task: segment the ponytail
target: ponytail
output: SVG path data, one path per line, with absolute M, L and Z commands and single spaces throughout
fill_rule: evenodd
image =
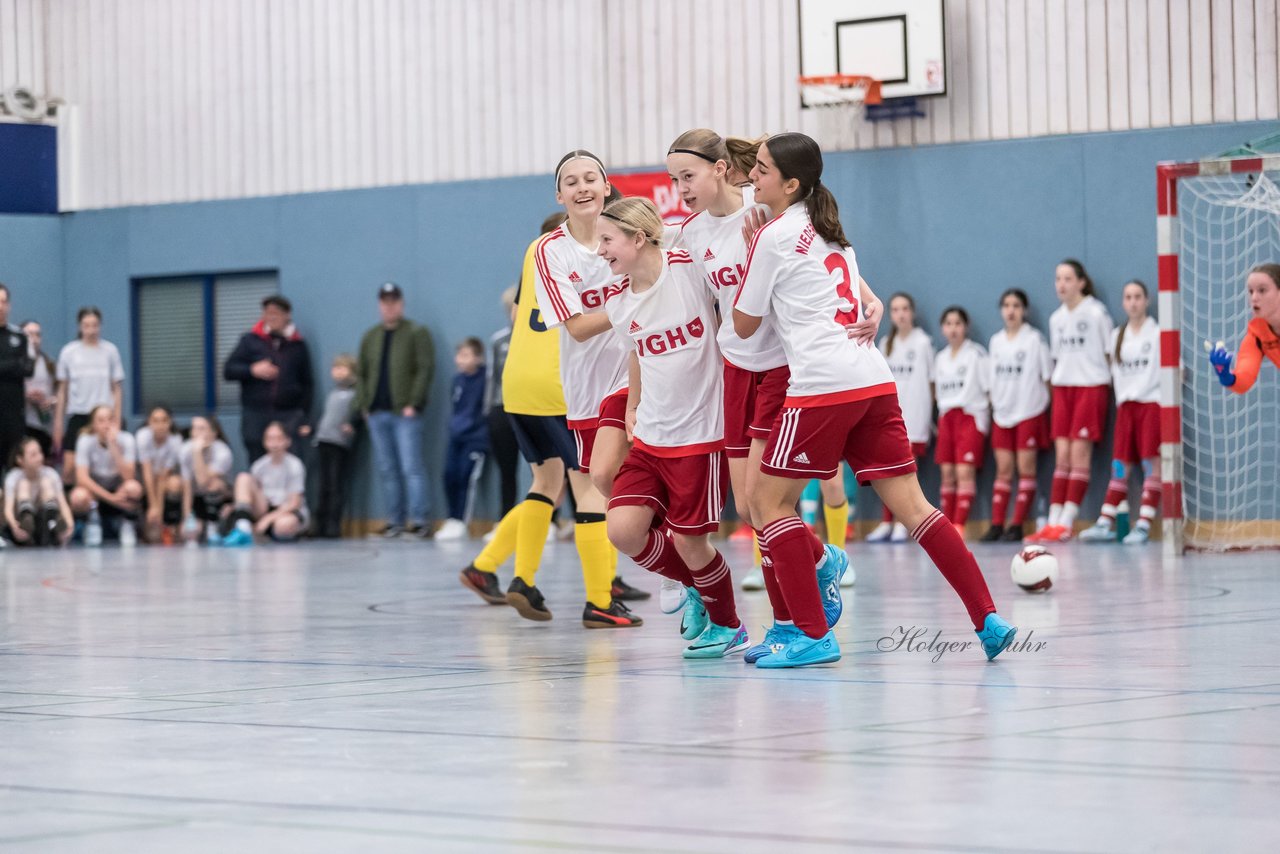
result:
M 896 292 L 889 297 L 888 304 L 891 311 L 894 300 L 901 299 L 905 300 L 911 308 L 914 328 L 915 324 L 916 305 L 914 299 L 911 295 L 904 292 Z M 898 330 L 896 324 L 892 324 L 886 340 L 885 355 L 886 358 L 891 357 Z
M 1096 290 L 1094 284 L 1081 262 L 1072 258 L 1067 258 L 1060 262 L 1061 265 L 1071 266 L 1077 277 L 1083 280 L 1084 284 L 1082 295 L 1088 297 L 1096 297 Z
M 838 205 L 833 195 L 821 182 L 823 167 L 821 149 L 813 139 L 801 133 L 784 133 L 768 138 L 764 143 L 781 175 L 786 179 L 795 179 L 800 185 L 798 199 L 804 200 L 808 214 L 816 232 L 825 240 L 842 248 L 847 248 L 851 245 L 845 235 L 839 219 Z

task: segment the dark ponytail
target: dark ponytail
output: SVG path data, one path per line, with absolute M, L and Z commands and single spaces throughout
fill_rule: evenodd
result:
M 1094 284 L 1081 262 L 1075 259 L 1067 258 L 1059 263 L 1071 267 L 1077 276 L 1084 281 L 1083 296 L 1096 296 L 1096 292 Z
M 813 139 L 801 133 L 782 133 L 768 138 L 763 144 L 768 150 L 783 179 L 795 179 L 800 183 L 797 200 L 804 200 L 808 214 L 816 232 L 825 240 L 842 248 L 847 248 L 851 245 L 846 237 L 839 219 L 838 205 L 833 195 L 820 181 L 823 169 L 821 149 Z
M 1121 360 L 1121 352 L 1128 324 L 1127 319 L 1120 327 L 1117 338 L 1114 354 L 1115 363 L 1119 364 Z M 1135 285 L 1141 288 L 1145 296 L 1149 299 L 1149 292 L 1147 286 L 1141 280 L 1133 279 L 1125 283 L 1122 290 L 1130 285 Z

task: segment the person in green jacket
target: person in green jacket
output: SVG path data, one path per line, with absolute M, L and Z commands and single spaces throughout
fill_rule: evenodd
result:
M 381 323 L 368 330 L 362 338 L 358 358 L 356 391 L 352 408 L 361 413 L 367 424 L 384 499 L 387 524 L 382 536 L 389 538 L 408 536 L 430 537 L 428 519 L 430 496 L 423 450 L 423 415 L 434 367 L 434 349 L 429 330 L 404 317 L 404 294 L 398 285 L 389 281 L 379 288 L 378 295 Z

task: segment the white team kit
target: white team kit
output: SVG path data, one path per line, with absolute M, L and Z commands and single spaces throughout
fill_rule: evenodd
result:
M 654 285 L 642 293 L 634 293 L 625 279 L 623 288 L 609 297 L 606 306 L 617 340 L 638 354 L 641 368 L 642 390 L 634 431 L 636 446 L 658 456 L 682 456 L 721 450 L 723 443 L 722 368 L 721 357 L 714 333 L 716 323 L 714 301 L 689 253 L 681 251 L 665 252 L 663 271 Z
M 1046 383 L 1052 376 L 1053 364 L 1048 345 L 1040 331 L 1025 322 L 1011 339 L 1003 329 L 993 335 L 989 342 L 989 384 L 993 419 L 999 427 L 1009 429 L 1046 411 L 1051 403 Z
M 871 343 L 861 344 L 849 338 L 845 326 L 862 316 L 857 294 L 859 276 L 854 250 L 830 245 L 816 233 L 803 202 L 792 205 L 755 234 L 748 254 L 746 274 L 733 307 L 747 315 L 763 318 L 772 316 L 783 345 L 791 375 L 786 407 L 809 407 L 848 402 L 896 392 L 894 377 L 881 353 Z M 775 289 L 780 280 L 786 282 L 785 289 Z
M 1055 364 L 1052 375 L 1052 385 L 1085 387 L 1108 385 L 1112 379 L 1105 353 L 1111 339 L 1114 326 L 1105 306 L 1095 297 L 1085 296 L 1072 311 L 1062 304 L 1050 317 L 1050 345 Z
M 1159 403 L 1160 341 L 1160 328 L 1153 318 L 1148 317 L 1136 333 L 1131 327 L 1116 329 L 1112 334 L 1109 350 L 1113 358 L 1111 368 L 1117 405 L 1128 402 Z M 1115 348 L 1121 329 L 1125 332 L 1118 362 L 1114 360 Z
M 179 458 L 183 443 L 181 437 L 171 432 L 164 442 L 158 444 L 150 427 L 143 426 L 135 435 L 138 463 L 151 465 L 153 472 L 177 472 L 179 468 Z
M 763 372 L 786 365 L 785 351 L 771 318 L 765 318 L 756 333 L 750 339 L 742 339 L 736 333 L 732 320 L 734 301 L 745 277 L 747 248 L 742 236 L 743 222 L 747 213 L 755 208 L 752 189 L 744 188 L 743 204 L 739 211 L 718 218 L 706 210 L 692 215 L 683 222 L 678 241 L 705 275 L 705 281 L 718 300 L 721 318 L 717 341 L 724 359 L 736 367 L 753 372 Z
M 605 260 L 596 254 L 595 248 L 582 246 L 563 225 L 541 237 L 535 251 L 537 301 L 547 328 L 561 326 L 560 374 L 566 402 L 568 426 L 575 429 L 594 429 L 603 399 L 627 387 L 627 353 L 615 335 L 601 334 L 583 342 L 575 341 L 563 324 L 576 314 L 587 315 L 605 311 L 606 299 L 622 291 L 621 277 L 614 275 Z
M 949 345 L 938 351 L 935 360 L 935 379 L 937 394 L 937 403 L 940 416 L 952 410 L 959 409 L 972 416 L 979 431 L 985 434 L 989 430 L 990 416 L 987 392 L 987 351 L 980 345 L 970 340 L 965 340 L 955 353 Z
M 898 397 L 909 440 L 914 444 L 927 444 L 931 438 L 933 414 L 934 350 L 930 336 L 923 330 L 915 326 L 907 336 L 895 336 L 891 352 L 888 352 L 888 336 L 882 338 L 879 345 L 896 383 Z

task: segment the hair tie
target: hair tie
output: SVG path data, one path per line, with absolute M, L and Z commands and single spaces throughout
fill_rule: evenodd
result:
M 668 155 L 676 153 L 686 153 L 700 158 L 712 164 L 719 162 L 719 159 L 695 150 L 684 148 L 673 148 L 668 150 Z
M 600 170 L 603 178 L 607 182 L 608 180 L 607 171 L 601 161 L 593 155 L 583 152 L 579 152 L 562 163 L 558 168 L 555 174 L 555 184 L 558 189 L 560 175 L 564 168 L 571 163 L 578 159 L 586 159 L 595 163 Z

